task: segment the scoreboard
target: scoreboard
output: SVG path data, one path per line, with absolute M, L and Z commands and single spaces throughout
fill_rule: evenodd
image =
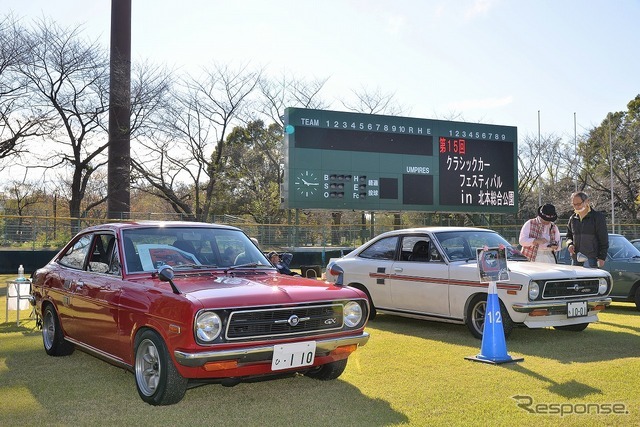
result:
M 286 208 L 343 210 L 464 212 L 477 213 L 517 213 L 517 127 L 448 121 L 295 108 L 287 108 L 285 112 L 284 179 L 281 190 L 282 205 Z

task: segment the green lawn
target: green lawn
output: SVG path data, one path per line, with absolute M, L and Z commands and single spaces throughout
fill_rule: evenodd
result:
M 523 362 L 497 366 L 469 361 L 464 358 L 479 353 L 481 342 L 471 337 L 466 327 L 379 315 L 368 327 L 371 337 L 369 343 L 352 355 L 346 371 L 338 381 L 322 382 L 303 377 L 239 385 L 230 389 L 214 384 L 191 389 L 180 403 L 166 407 L 151 407 L 138 398 L 132 374 L 79 351 L 68 357 L 54 358 L 47 356 L 42 347 L 41 336 L 32 320 L 16 326 L 15 312 L 11 311 L 9 322 L 0 324 L 0 426 L 45 425 L 74 426 L 78 425 L 285 426 L 385 426 L 395 425 L 454 426 L 557 426 L 601 426 L 640 425 L 640 314 L 632 304 L 614 304 L 613 308 L 600 315 L 600 322 L 579 333 L 545 330 L 515 329 L 507 343 L 509 355 L 525 358 Z M 0 321 L 5 321 L 5 298 L 0 296 Z M 621 409 L 627 413 L 620 415 L 610 413 Z M 517 403 L 536 411 L 531 414 Z M 596 415 L 596 409 L 608 413 Z M 591 414 L 574 414 L 589 410 Z M 559 411 L 575 413 L 559 415 Z

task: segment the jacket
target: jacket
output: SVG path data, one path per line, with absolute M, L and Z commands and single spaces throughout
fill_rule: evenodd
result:
M 574 213 L 569 219 L 568 224 L 568 230 L 566 236 L 568 245 L 573 244 L 575 248 L 576 253 L 580 252 L 589 258 L 594 258 L 606 260 L 609 245 L 608 238 L 608 233 L 605 215 L 601 212 L 591 209 L 581 221 L 578 214 Z

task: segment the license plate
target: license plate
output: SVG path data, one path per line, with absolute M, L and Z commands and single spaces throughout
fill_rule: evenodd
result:
M 588 315 L 588 309 L 586 301 L 578 301 L 574 302 L 567 302 L 567 317 L 570 318 L 580 317 L 584 317 Z
M 312 365 L 314 361 L 316 345 L 316 341 L 310 341 L 308 342 L 304 342 L 276 345 L 274 346 L 272 364 L 271 369 L 274 371 Z

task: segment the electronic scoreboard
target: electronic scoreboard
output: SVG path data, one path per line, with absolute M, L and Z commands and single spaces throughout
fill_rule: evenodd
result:
M 287 108 L 285 112 L 284 179 L 281 190 L 283 208 L 379 211 L 427 211 L 448 212 L 517 213 L 517 127 L 506 126 L 308 109 Z

